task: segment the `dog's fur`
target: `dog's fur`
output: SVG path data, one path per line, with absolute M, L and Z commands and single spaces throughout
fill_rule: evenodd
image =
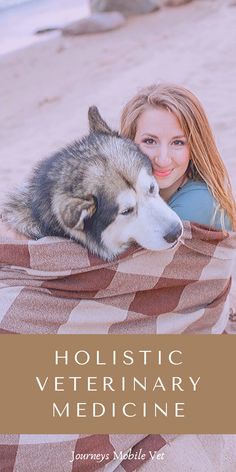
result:
M 48 235 L 70 238 L 84 245 L 91 252 L 107 260 L 112 259 L 125 250 L 133 241 L 146 248 L 156 250 L 170 247 L 177 242 L 182 232 L 182 225 L 180 219 L 159 196 L 157 183 L 152 174 L 152 167 L 150 161 L 131 140 L 120 137 L 117 132 L 112 131 L 101 117 L 96 107 L 90 107 L 89 112 L 90 134 L 59 151 L 39 163 L 25 187 L 10 195 L 4 207 L 4 217 L 12 226 L 30 238 L 37 239 Z

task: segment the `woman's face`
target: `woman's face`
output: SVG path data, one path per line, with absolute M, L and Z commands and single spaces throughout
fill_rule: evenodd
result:
M 175 115 L 167 109 L 150 106 L 142 113 L 137 122 L 137 128 L 134 142 L 138 144 L 143 153 L 147 155 L 151 161 L 153 168 L 153 173 L 159 185 L 160 192 L 164 199 L 168 200 L 183 182 L 190 158 L 190 151 L 187 139 Z

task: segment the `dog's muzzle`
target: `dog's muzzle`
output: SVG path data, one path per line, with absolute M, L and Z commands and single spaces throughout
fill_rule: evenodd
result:
M 169 232 L 165 235 L 163 237 L 166 242 L 171 244 L 172 243 L 176 242 L 182 234 L 183 229 L 181 224 L 177 224 L 172 227 L 171 228 Z

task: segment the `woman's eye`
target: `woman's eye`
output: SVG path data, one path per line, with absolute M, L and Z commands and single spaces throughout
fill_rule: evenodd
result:
M 122 211 L 121 214 L 122 215 L 124 215 L 125 216 L 130 214 L 134 212 L 134 207 L 129 207 L 131 208 L 128 208 Z
M 155 143 L 155 140 L 151 138 L 146 138 L 146 140 L 145 138 L 143 142 L 146 144 L 150 144 L 150 145 Z
M 175 140 L 173 143 L 174 145 L 179 146 L 186 144 L 185 143 L 185 141 L 181 140 Z

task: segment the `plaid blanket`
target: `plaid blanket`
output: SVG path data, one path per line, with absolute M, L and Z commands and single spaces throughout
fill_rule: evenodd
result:
M 185 222 L 183 240 L 179 245 L 169 250 L 153 252 L 136 247 L 128 251 L 117 260 L 108 263 L 88 254 L 86 250 L 75 243 L 57 238 L 44 238 L 37 241 L 0 241 L 0 333 L 46 334 L 100 334 L 111 333 L 128 334 L 219 333 L 224 333 L 229 315 L 229 296 L 236 244 L 236 233 L 228 234 Z M 176 440 L 176 436 L 154 435 L 9 435 L 0 437 L 0 470 L 6 472 L 91 472 L 99 469 L 105 472 L 117 472 L 141 470 L 151 471 L 150 460 L 145 465 L 141 459 L 132 460 L 119 458 L 111 460 L 115 452 L 126 451 L 161 451 Z M 106 456 L 101 464 L 96 459 L 96 454 L 102 453 Z M 161 463 L 155 463 L 158 469 L 172 472 L 173 467 L 162 469 Z M 73 450 L 78 458 L 70 463 Z M 211 471 L 209 464 L 203 470 Z
M 135 247 L 124 254 L 117 260 L 109 263 L 88 254 L 85 249 L 73 242 L 57 238 L 43 238 L 37 241 L 1 241 L 0 246 L 0 300 L 0 332 L 32 334 L 104 334 L 108 333 L 131 334 L 219 333 L 223 332 L 227 322 L 229 310 L 228 301 L 236 242 L 236 233 L 226 234 L 186 222 L 184 229 L 184 238 L 180 244 L 172 249 L 154 252 Z

